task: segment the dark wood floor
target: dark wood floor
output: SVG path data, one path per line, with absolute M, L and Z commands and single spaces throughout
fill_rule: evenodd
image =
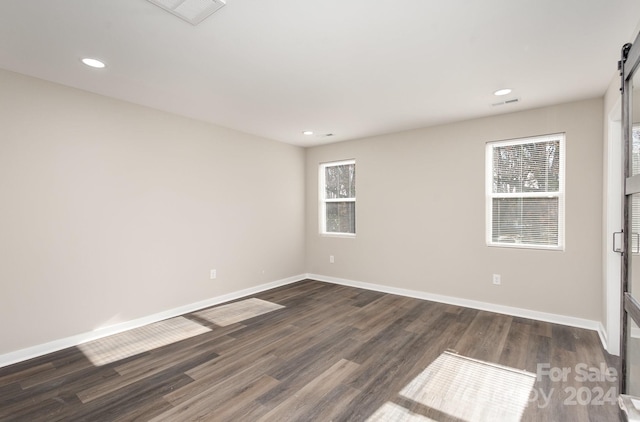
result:
M 445 350 L 454 350 L 462 355 L 537 373 L 538 364 L 548 364 L 550 368 L 570 368 L 573 373 L 557 381 L 543 374 L 535 383 L 534 390 L 553 397 L 548 405 L 542 398 L 530 402 L 522 421 L 618 421 L 618 408 L 610 403 L 601 404 L 597 396 L 616 387 L 617 383 L 595 380 L 580 382 L 575 371 L 578 363 L 589 367 L 614 366 L 618 363 L 604 352 L 596 332 L 426 301 L 308 280 L 258 294 L 254 296 L 286 307 L 227 327 L 218 327 L 189 314 L 185 316 L 211 328 L 210 332 L 101 367 L 94 367 L 76 347 L 0 369 L 0 420 L 47 421 L 211 420 L 216 421 L 364 421 L 387 401 L 411 408 L 397 393 Z M 461 421 L 428 408 L 413 406 L 410 410 L 440 421 Z

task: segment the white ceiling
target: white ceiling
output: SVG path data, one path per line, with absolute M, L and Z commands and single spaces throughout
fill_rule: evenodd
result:
M 640 0 L 398 0 L 391 2 L 363 0 L 227 0 L 227 5 L 195 27 L 145 0 L 1 0 L 0 5 L 0 67 L 17 72 L 221 125 L 275 140 L 305 146 L 345 140 L 598 96 L 603 94 L 614 75 L 622 44 L 632 38 L 640 17 Z M 491 94 L 503 86 L 515 90 L 507 98 L 520 98 L 520 103 L 493 107 L 499 99 Z M 107 63 L 106 69 L 94 70 L 80 64 L 81 57 L 98 57 Z M 305 136 L 303 130 L 313 130 L 317 135 Z

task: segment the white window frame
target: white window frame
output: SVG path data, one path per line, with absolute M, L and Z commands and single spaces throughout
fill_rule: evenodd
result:
M 327 232 L 326 223 L 326 203 L 345 202 L 351 202 L 356 203 L 356 197 L 350 198 L 326 198 L 326 182 L 325 177 L 326 173 L 325 169 L 328 167 L 356 164 L 356 159 L 348 159 L 339 161 L 320 163 L 319 168 L 319 218 L 320 228 L 319 226 L 320 235 L 331 237 L 340 237 L 355 238 L 356 233 L 332 232 Z
M 554 134 L 507 140 L 487 142 L 485 155 L 486 159 L 486 240 L 487 245 L 491 247 L 554 250 L 564 251 L 565 245 L 565 189 L 566 137 L 563 132 Z M 499 147 L 552 141 L 559 140 L 559 185 L 558 192 L 538 192 L 500 193 L 493 193 L 493 152 L 495 147 Z M 498 198 L 558 198 L 558 245 L 547 245 L 493 241 L 493 199 Z

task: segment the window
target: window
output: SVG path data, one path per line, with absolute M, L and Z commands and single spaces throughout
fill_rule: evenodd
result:
M 355 236 L 356 174 L 356 167 L 355 160 L 344 161 L 321 164 L 319 173 L 320 187 L 320 232 L 323 234 L 331 234 L 351 236 Z
M 565 137 L 563 133 L 536 137 L 488 143 L 486 150 L 486 162 L 487 180 L 486 184 L 487 202 L 487 245 L 492 246 L 517 247 L 563 250 L 564 246 L 564 149 Z

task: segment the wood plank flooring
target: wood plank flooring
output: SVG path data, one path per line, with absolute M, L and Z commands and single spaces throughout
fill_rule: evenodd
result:
M 383 406 L 409 411 L 442 422 L 461 422 L 456 418 L 401 397 L 398 393 L 445 350 L 452 350 L 464 356 L 525 370 L 539 375 L 522 421 L 619 421 L 617 405 L 606 402 L 608 392 L 617 398 L 617 383 L 601 379 L 600 367 L 617 367 L 618 361 L 603 351 L 596 332 L 315 281 L 306 280 L 252 296 L 285 307 L 251 319 L 220 327 L 191 313 L 183 316 L 212 330 L 206 333 L 109 364 L 96 367 L 75 347 L 0 369 L 0 421 L 364 421 Z M 538 371 L 538 364 L 543 364 L 550 374 Z M 562 369 L 572 371 L 565 376 L 557 376 Z

